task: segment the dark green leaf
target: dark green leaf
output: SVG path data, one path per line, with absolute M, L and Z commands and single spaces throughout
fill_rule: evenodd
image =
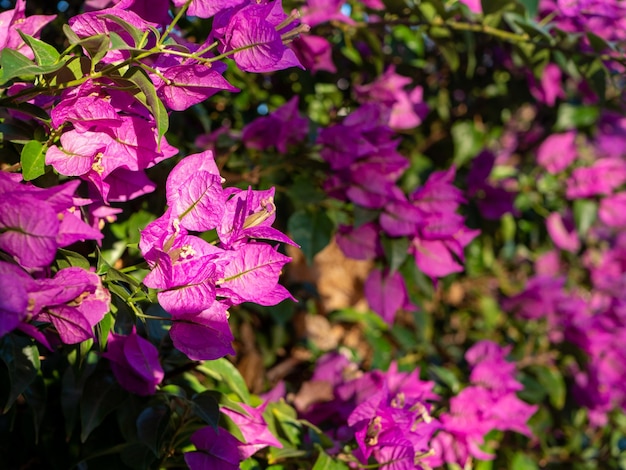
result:
M 220 414 L 219 405 L 213 394 L 204 392 L 194 396 L 192 400 L 192 409 L 196 415 L 206 423 L 210 425 L 217 430 Z
M 21 161 L 23 177 L 26 181 L 34 180 L 45 173 L 45 155 L 48 147 L 36 140 L 32 140 L 23 147 L 21 154 Z
M 167 430 L 170 425 L 170 408 L 164 404 L 161 404 L 145 409 L 139 416 L 136 421 L 138 436 L 142 443 L 149 447 L 157 458 L 161 456 L 161 447 L 164 439 L 168 434 Z
M 18 31 L 24 41 L 32 50 L 38 65 L 49 65 L 54 64 L 59 60 L 60 56 L 59 52 L 52 46 L 40 40 L 26 34 L 21 31 Z
M 38 443 L 39 439 L 39 431 L 45 414 L 47 402 L 47 392 L 46 385 L 42 376 L 38 374 L 35 379 L 24 392 L 24 397 L 33 414 L 33 421 L 35 432 L 35 443 Z
M 127 394 L 121 388 L 115 379 L 112 375 L 99 374 L 89 377 L 84 389 L 80 402 L 81 424 L 81 441 L 85 442 L 88 437 L 94 429 L 100 425 L 107 415 L 116 409 L 123 401 Z
M 16 123 L 17 125 L 6 123 L 2 123 L 0 126 L 0 141 L 13 142 L 21 144 L 25 144 L 32 140 L 33 136 L 33 129 L 28 126 L 24 125 L 20 125 L 21 123 Z
M 333 222 L 329 218 L 323 211 L 315 211 L 301 210 L 293 213 L 289 219 L 288 224 L 288 231 L 295 242 L 299 244 L 309 264 L 312 263 L 313 257 L 320 251 L 327 246 L 330 241 L 334 226 Z
M 586 34 L 590 44 L 597 53 L 603 53 L 608 52 L 614 50 L 614 47 L 603 38 L 589 31 Z
M 482 11 L 484 15 L 488 15 L 492 14 L 497 13 L 510 7 L 516 3 L 512 0 L 481 0 Z
M 8 99 L 3 99 L 5 100 L 0 100 L 0 106 L 18 111 L 25 114 L 43 121 L 49 121 L 50 119 L 49 115 L 42 109 L 38 106 L 26 102 L 22 103 L 14 103 Z
M 10 387 L 7 400 L 3 407 L 4 413 L 8 410 L 17 398 L 36 378 L 40 368 L 39 351 L 29 338 L 9 334 L 0 339 L 0 358 L 5 364 L 8 371 L 10 382 Z
M 122 461 L 131 468 L 141 470 L 152 468 L 152 464 L 156 460 L 152 451 L 144 445 L 139 443 L 132 443 L 134 444 L 125 445 L 120 454 Z
M 61 383 L 62 388 L 61 393 L 61 406 L 63 413 L 65 423 L 66 439 L 71 436 L 79 416 L 79 405 L 85 383 L 88 378 L 94 371 L 96 366 L 95 362 L 91 363 L 85 363 L 85 367 L 81 368 L 77 367 L 68 367 L 65 371 L 62 378 Z

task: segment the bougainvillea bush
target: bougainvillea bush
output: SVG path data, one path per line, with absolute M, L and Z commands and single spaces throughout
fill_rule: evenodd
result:
M 363 1 L 311 0 L 97 0 L 53 2 L 0 1 L 0 459 L 3 468 L 262 469 L 617 469 L 626 467 L 626 111 L 624 107 L 626 4 L 618 0 L 371 0 Z M 348 292 L 339 303 L 328 301 L 328 286 Z

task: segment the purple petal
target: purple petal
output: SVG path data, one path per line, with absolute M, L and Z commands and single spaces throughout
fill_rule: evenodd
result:
M 58 246 L 56 240 L 60 224 L 56 214 L 47 204 L 41 204 L 38 200 L 28 197 L 17 198 L 4 196 L 0 204 L 0 248 L 16 258 L 21 265 L 31 268 L 48 266 L 54 259 Z
M 183 315 L 174 319 L 170 331 L 170 336 L 175 347 L 193 360 L 213 360 L 235 352 L 231 344 L 234 339 L 228 323 L 226 307 L 219 302 L 214 302 L 210 308 L 196 315 Z

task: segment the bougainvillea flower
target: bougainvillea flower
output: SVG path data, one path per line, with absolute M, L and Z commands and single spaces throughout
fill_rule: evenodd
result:
M 296 95 L 286 103 L 278 108 L 267 116 L 259 117 L 243 128 L 242 139 L 246 147 L 260 150 L 264 150 L 273 146 L 281 153 L 286 154 L 289 146 L 298 144 L 304 140 L 308 131 L 308 120 L 298 112 L 298 96 Z
M 312 27 L 322 23 L 333 21 L 337 21 L 349 24 L 354 24 L 354 21 L 350 17 L 345 15 L 341 10 L 341 6 L 345 3 L 341 0 L 308 0 L 305 6 L 301 9 L 303 20 Z
M 222 408 L 221 412 L 229 417 L 237 426 L 245 439 L 245 443 L 238 443 L 239 457 L 242 461 L 248 458 L 258 451 L 268 446 L 279 448 L 283 447 L 276 437 L 269 431 L 267 424 L 262 416 L 268 402 L 256 408 L 250 406 L 243 403 L 238 404 L 246 412 L 245 414 L 226 408 Z
M 222 10 L 224 10 L 237 7 L 247 2 L 247 0 L 192 0 L 186 13 L 191 16 L 195 16 L 201 18 L 209 18 L 215 15 Z M 189 0 L 173 0 L 174 5 L 181 8 Z
M 267 239 L 286 243 L 297 246 L 294 242 L 281 232 L 271 226 L 275 220 L 274 188 L 258 191 L 252 190 L 250 186 L 246 191 L 236 188 L 230 188 L 225 191 L 227 198 L 222 219 L 217 228 L 217 232 L 223 247 L 231 249 L 246 243 L 251 238 Z
M 391 236 L 407 236 L 414 235 L 420 229 L 425 227 L 427 223 L 427 218 L 425 213 L 417 207 L 404 200 L 392 200 L 385 205 L 384 210 L 380 216 L 380 224 L 385 233 Z
M 300 27 L 295 25 L 295 18 L 289 16 L 284 13 L 281 0 L 271 2 L 265 1 L 251 1 L 239 8 L 226 10 L 216 15 L 214 25 L 227 25 L 223 28 L 214 28 L 213 32 L 221 44 L 219 49 L 222 53 L 233 51 L 232 57 L 240 69 L 244 71 L 257 73 L 274 71 L 292 67 L 302 67 L 294 52 L 285 45 L 283 35 L 293 37 Z
M 426 454 L 430 448 L 429 442 L 433 434 L 439 427 L 439 423 L 430 417 L 428 406 L 418 401 L 408 399 L 401 393 L 392 395 L 385 384 L 382 389 L 357 406 L 348 418 L 347 424 L 355 430 L 355 437 L 364 462 L 373 454 L 376 460 L 387 467 L 399 469 L 410 468 L 422 468 L 416 465 L 415 457 Z M 395 466 L 389 458 L 397 458 L 399 465 Z
M 109 8 L 102 10 L 90 12 L 77 15 L 69 19 L 68 24 L 78 37 L 85 38 L 101 34 L 106 34 L 114 32 L 118 35 L 129 45 L 134 47 L 135 45 L 133 38 L 120 24 L 106 16 L 111 16 L 116 17 L 142 31 L 148 31 L 159 26 L 155 23 L 148 22 L 132 11 L 124 10 L 116 8 Z M 109 50 L 102 60 L 106 62 L 114 62 L 128 57 L 129 52 L 120 50 Z
M 240 466 L 239 448 L 238 447 L 241 443 L 231 434 L 221 427 L 216 430 L 209 425 L 195 432 L 190 437 L 191 443 L 196 447 L 197 451 L 187 452 L 184 455 L 184 459 L 190 470 L 238 470 Z
M 465 202 L 461 190 L 454 186 L 453 183 L 456 172 L 455 166 L 445 171 L 437 171 L 432 173 L 423 185 L 418 188 L 411 194 L 410 198 L 414 203 L 418 207 L 427 213 L 454 213 L 457 209 L 459 204 Z
M 554 106 L 556 102 L 557 98 L 565 98 L 565 94 L 562 82 L 562 74 L 560 68 L 555 64 L 550 63 L 546 65 L 541 73 L 541 79 L 538 83 L 533 74 L 529 74 L 529 88 L 532 95 L 540 102 L 544 103 L 549 106 Z
M 65 94 L 62 101 L 52 109 L 51 114 L 52 125 L 57 129 L 66 123 L 71 123 L 77 131 L 82 132 L 90 130 L 104 130 L 121 125 L 122 121 L 116 110 L 110 102 L 110 100 L 96 94 L 97 88 L 90 83 L 86 83 L 84 86 Z M 82 93 L 91 93 L 85 96 Z
M 450 411 L 441 415 L 442 432 L 438 433 L 431 443 L 436 453 L 426 461 L 433 466 L 440 466 L 447 462 L 462 466 L 472 457 L 482 460 L 490 460 L 495 457 L 481 449 L 487 435 L 493 429 L 518 432 L 531 436 L 527 422 L 539 407 L 524 402 L 517 397 L 515 392 L 523 388 L 522 384 L 515 379 L 516 367 L 515 363 L 506 360 L 506 356 L 510 351 L 511 347 L 502 347 L 494 342 L 485 340 L 477 343 L 466 352 L 465 358 L 472 367 L 470 378 L 471 384 L 450 400 Z
M 600 202 L 600 206 L 598 211 L 598 215 L 601 221 L 608 226 L 617 228 L 626 226 L 626 192 L 622 192 L 605 198 Z
M 168 67 L 161 74 L 165 81 L 154 75 L 153 80 L 157 88 L 157 92 L 166 107 L 175 111 L 182 111 L 205 100 L 220 91 L 236 92 L 240 90 L 232 85 L 221 75 L 227 68 L 225 64 L 218 62 L 213 62 L 209 64 L 187 64 Z
M 626 119 L 618 113 L 604 111 L 601 115 L 600 119 L 597 125 L 596 135 L 594 141 L 594 145 L 597 149 L 598 155 L 611 158 L 621 158 L 626 152 Z
M 471 12 L 480 14 L 481 12 L 482 14 L 482 8 L 481 1 L 479 0 L 459 0 L 459 1 L 467 6 Z
M 302 36 L 292 43 L 292 48 L 303 67 L 312 73 L 320 71 L 326 71 L 335 74 L 337 70 L 332 58 L 332 46 L 326 38 L 308 34 Z
M 392 65 L 380 76 L 373 82 L 366 85 L 359 85 L 355 86 L 356 95 L 359 102 L 364 103 L 374 102 L 390 108 L 388 125 L 393 129 L 409 129 L 418 126 L 423 120 L 428 112 L 428 107 L 423 101 L 423 89 L 418 86 L 409 91 L 404 89 L 410 84 L 412 80 L 395 72 L 395 66 Z
M 56 171 L 63 175 L 70 176 L 80 176 L 86 174 L 91 170 L 97 154 L 106 150 L 109 138 L 106 134 L 91 132 L 85 132 L 81 133 L 75 130 L 71 130 L 62 134 L 60 140 L 61 147 L 54 145 L 50 146 L 46 153 L 45 161 L 47 165 L 51 165 Z M 106 140 L 99 138 L 103 136 Z
M 602 159 L 597 161 L 590 167 L 586 167 L 576 168 L 567 181 L 566 196 L 569 199 L 585 198 L 600 195 L 607 195 L 612 193 L 615 189 L 623 184 L 626 180 L 626 164 L 623 160 L 611 159 Z
M 54 259 L 58 245 L 56 241 L 60 224 L 56 213 L 49 205 L 43 204 L 36 198 L 22 195 L 14 198 L 3 197 L 0 203 L 0 249 L 10 254 L 24 267 L 33 268 L 48 266 Z
M 380 209 L 390 202 L 395 201 L 401 201 L 405 199 L 404 192 L 396 185 L 394 172 L 388 173 L 380 172 L 379 165 L 375 164 L 371 165 L 369 161 L 367 162 L 359 162 L 351 167 L 351 183 L 346 192 L 346 196 L 353 202 L 363 207 L 371 209 Z M 404 166 L 407 162 L 400 163 Z
M 34 59 L 34 53 L 25 43 L 19 34 L 18 30 L 25 34 L 38 38 L 42 28 L 56 18 L 56 15 L 34 15 L 26 17 L 25 13 L 26 9 L 26 0 L 16 0 L 14 9 L 3 11 L 0 15 L 0 50 L 5 49 L 11 49 L 19 52 L 31 59 Z
M 218 296 L 226 297 L 234 304 L 239 304 L 245 302 L 252 302 L 262 305 L 274 305 L 288 298 L 294 299 L 289 292 L 282 286 L 278 282 L 283 266 L 292 259 L 280 253 L 272 246 L 262 243 L 251 243 L 240 247 L 235 251 L 226 251 L 222 257 L 226 262 L 223 278 L 219 282 Z
M 563 133 L 550 135 L 542 142 L 537 152 L 537 161 L 542 166 L 550 173 L 555 174 L 564 170 L 576 160 L 578 153 L 575 143 L 576 135 L 576 131 L 570 131 Z
M 379 315 L 388 325 L 392 326 L 397 312 L 409 304 L 407 291 L 402 275 L 397 271 L 390 273 L 385 273 L 378 269 L 373 269 L 369 275 L 365 282 L 364 289 L 366 298 L 371 309 Z
M 222 302 L 214 302 L 211 307 L 197 314 L 187 314 L 175 316 L 169 333 L 175 347 L 193 360 L 214 360 L 235 352 L 232 346 L 234 339 L 228 323 L 227 307 Z
M 549 215 L 546 220 L 546 228 L 552 240 L 557 247 L 563 250 L 575 253 L 580 249 L 580 240 L 574 226 L 574 222 L 571 217 L 565 218 L 565 220 L 561 214 L 555 212 Z
M 70 267 L 58 271 L 54 277 L 40 282 L 40 286 L 44 289 L 41 293 L 34 293 L 35 301 L 40 304 L 45 304 L 45 308 L 35 317 L 37 321 L 49 322 L 53 324 L 62 342 L 66 344 L 76 344 L 93 337 L 93 328 L 104 316 L 109 311 L 110 301 L 110 293 L 103 287 L 99 276 L 78 267 Z
M 225 196 L 222 187 L 222 180 L 210 150 L 201 153 L 188 156 L 179 162 L 167 178 L 166 187 L 167 202 L 172 212 L 171 216 L 179 220 L 181 226 L 189 230 L 204 231 L 215 228 L 220 222 L 224 213 Z
M 132 11 L 137 14 L 142 18 L 148 21 L 163 25 L 167 25 L 171 20 L 169 13 L 169 0 L 85 0 L 85 12 L 100 10 L 107 8 L 115 8 Z
M 18 266 L 0 260 L 0 291 L 2 294 L 0 297 L 0 337 L 14 330 L 23 320 L 27 318 L 29 306 L 29 293 L 36 290 L 37 286 L 35 281 L 24 271 Z
M 336 242 L 344 254 L 350 258 L 360 260 L 368 260 L 373 259 L 383 254 L 383 249 L 380 240 L 380 229 L 376 223 L 368 223 L 357 227 L 342 225 L 338 227 L 336 238 Z
M 110 334 L 107 344 L 107 351 L 102 355 L 109 360 L 114 375 L 121 386 L 130 392 L 138 395 L 145 396 L 154 394 L 158 385 L 163 380 L 164 372 L 159 360 L 157 348 L 150 342 L 137 334 L 134 325 L 131 333 L 127 335 Z
M 506 180 L 492 182 L 489 178 L 496 162 L 496 157 L 491 151 L 483 150 L 472 160 L 472 164 L 469 172 L 467 176 L 467 194 L 474 199 L 482 216 L 491 220 L 499 220 L 504 214 L 509 213 L 517 214 L 514 205 L 516 193 L 508 190 L 505 186 Z
M 464 268 L 452 254 L 445 241 L 437 240 L 421 240 L 414 237 L 408 252 L 414 256 L 417 267 L 424 273 L 432 278 L 436 278 L 446 276 L 452 273 L 462 272 Z
M 173 248 L 161 257 L 158 269 L 161 275 L 160 281 L 152 281 L 157 279 L 153 274 L 148 281 L 149 287 L 162 289 L 158 295 L 159 302 L 164 309 L 173 315 L 185 313 L 196 313 L 211 306 L 216 296 L 215 288 L 216 276 L 223 274 L 216 261 L 222 250 L 206 242 L 198 237 L 186 236 L 177 241 L 178 246 Z M 154 268 L 153 273 L 158 270 Z

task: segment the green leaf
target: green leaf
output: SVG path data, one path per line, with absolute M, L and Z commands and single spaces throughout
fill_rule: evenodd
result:
M 539 0 L 518 0 L 519 4 L 520 2 L 524 7 L 527 13 L 528 17 L 533 18 L 535 18 L 538 12 L 538 10 Z
M 319 455 L 312 469 L 313 470 L 346 470 L 349 468 L 342 462 L 334 459 L 330 456 L 318 445 L 316 445 L 315 448 L 319 450 Z
M 105 18 L 110 20 L 122 27 L 126 32 L 130 34 L 134 42 L 134 47 L 141 47 L 140 45 L 143 35 L 143 31 L 129 23 L 117 16 L 109 14 L 104 14 L 99 16 L 99 18 Z
M 603 38 L 589 31 L 590 32 L 586 32 L 587 38 L 590 44 L 597 53 L 602 53 L 611 51 L 615 50 L 613 46 Z
M 208 369 L 213 373 L 218 374 L 231 390 L 238 395 L 241 400 L 245 403 L 250 403 L 250 394 L 243 378 L 235 366 L 225 358 L 220 358 L 220 359 L 205 362 L 202 367 Z
M 566 392 L 566 385 L 562 374 L 556 367 L 550 366 L 531 366 L 529 369 L 534 375 L 547 392 L 550 402 L 556 409 L 561 410 L 565 406 Z
M 126 392 L 122 390 L 118 383 L 112 375 L 99 374 L 90 377 L 85 386 L 80 402 L 81 424 L 81 441 L 85 442 L 93 430 L 100 425 L 107 415 L 116 409 L 123 401 L 126 397 Z
M 564 103 L 559 106 L 557 114 L 557 121 L 555 125 L 555 131 L 561 131 L 591 126 L 597 122 L 600 112 L 598 107 L 594 106 L 578 106 Z
M 22 172 L 24 180 L 29 181 L 37 178 L 45 173 L 45 156 L 47 148 L 44 144 L 36 140 L 31 140 L 22 148 L 21 157 Z
M 164 404 L 160 404 L 155 406 L 147 408 L 140 414 L 136 421 L 138 436 L 141 442 L 150 448 L 156 457 L 160 457 L 162 444 L 168 433 L 167 432 L 170 422 L 171 415 L 169 407 Z
M 454 157 L 453 164 L 458 167 L 462 166 L 466 163 L 480 151 L 483 146 L 485 139 L 485 135 L 477 129 L 474 121 L 456 121 L 452 127 L 451 132 L 454 144 Z
M 288 221 L 288 231 L 295 242 L 299 244 L 309 264 L 311 264 L 314 256 L 329 244 L 335 226 L 325 212 L 317 210 L 301 210 L 293 213 Z
M 457 50 L 457 46 L 455 43 L 447 42 L 438 43 L 438 48 L 441 53 L 447 62 L 450 68 L 453 72 L 458 70 L 460 65 L 460 59 L 459 54 Z
M 0 359 L 5 363 L 9 375 L 10 385 L 7 400 L 3 408 L 3 413 L 7 412 L 19 395 L 23 393 L 26 389 L 36 378 L 40 368 L 39 351 L 29 338 L 9 334 L 4 336 L 0 341 Z
M 57 249 L 57 257 L 55 262 L 55 266 L 58 270 L 63 269 L 69 267 L 80 267 L 84 269 L 89 270 L 90 264 L 88 260 L 83 256 L 75 252 L 61 248 Z
M 60 57 L 59 53 L 53 46 L 22 32 L 18 30 L 18 32 L 24 41 L 32 50 L 38 65 L 49 65 L 57 63 Z
M 49 115 L 42 109 L 38 106 L 34 105 L 30 103 L 14 103 L 8 99 L 0 100 L 0 106 L 3 107 L 15 110 L 41 120 L 44 121 L 50 121 Z
M 341 53 L 349 60 L 358 66 L 364 65 L 363 64 L 361 54 L 355 49 L 352 47 L 345 47 L 341 48 Z
M 598 206 L 597 202 L 589 199 L 576 199 L 573 205 L 574 215 L 574 219 L 577 232 L 580 237 L 584 237 L 595 221 L 597 216 Z
M 191 402 L 194 414 L 217 430 L 220 416 L 220 412 L 219 405 L 212 393 L 203 392 L 194 396 Z
M 136 85 L 141 93 L 136 94 L 137 99 L 148 108 L 154 118 L 157 125 L 158 138 L 159 142 L 169 127 L 169 118 L 166 110 L 162 102 L 157 96 L 155 87 L 145 71 L 137 67 L 131 67 L 124 75 L 124 79 Z
M 82 46 L 87 52 L 91 59 L 93 65 L 97 64 L 106 54 L 110 49 L 110 40 L 108 36 L 104 34 L 100 34 L 81 39 L 67 24 L 63 24 L 63 31 L 71 45 Z
M 63 67 L 63 62 L 47 65 L 38 65 L 22 54 L 10 48 L 4 48 L 0 53 L 0 65 L 1 69 L 0 84 L 1 85 L 15 78 L 19 78 L 31 80 L 37 75 L 50 73 Z
M 270 403 L 267 408 L 275 420 L 277 425 L 289 442 L 297 447 L 301 444 L 302 425 L 298 420 L 295 410 L 284 402 L 280 402 L 276 403 Z
M 429 369 L 436 377 L 449 387 L 452 392 L 456 394 L 460 391 L 460 383 L 458 379 L 455 374 L 451 371 L 443 367 L 435 365 L 430 365 Z
M 510 470 L 537 470 L 540 468 L 535 461 L 528 455 L 520 451 L 515 454 L 511 462 Z
M 383 249 L 388 262 L 391 273 L 395 272 L 404 262 L 408 255 L 408 250 L 410 243 L 409 239 L 405 237 L 399 238 L 393 238 L 383 237 L 382 240 Z
M 497 13 L 505 9 L 508 9 L 509 6 L 514 5 L 515 2 L 512 0 L 481 0 L 482 11 L 484 15 L 488 15 L 492 14 Z

